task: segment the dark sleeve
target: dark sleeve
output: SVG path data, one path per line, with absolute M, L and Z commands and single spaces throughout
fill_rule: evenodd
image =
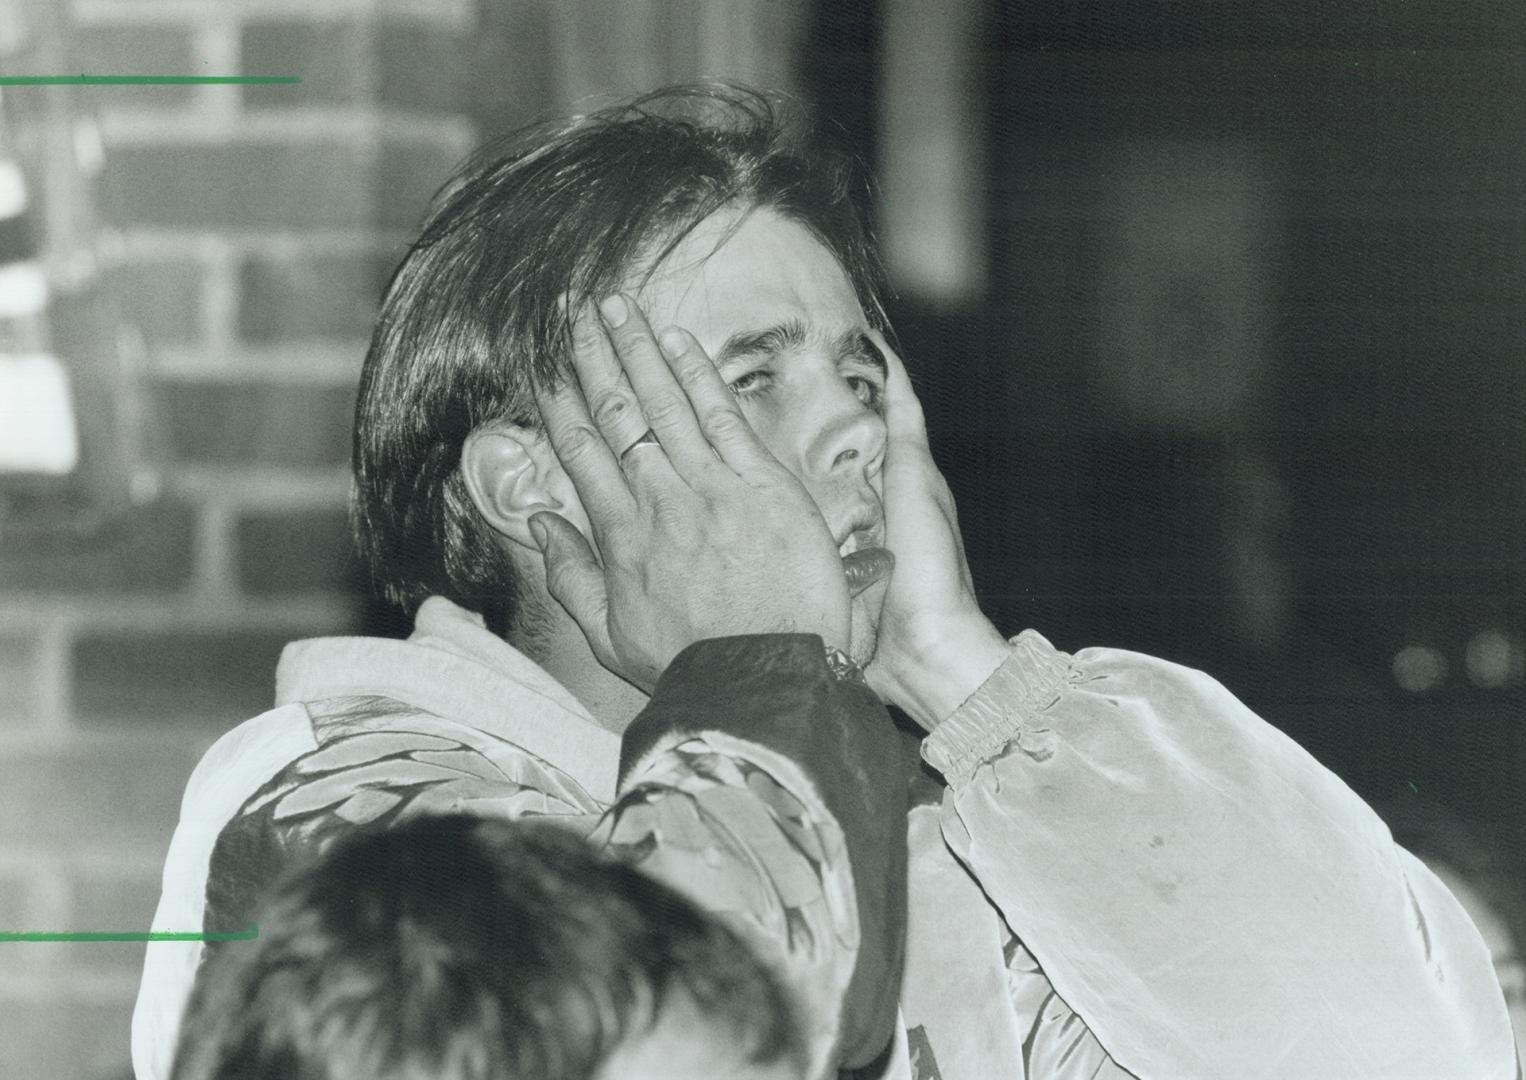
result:
M 865 684 L 836 678 L 826 664 L 822 640 L 816 635 L 751 635 L 702 641 L 681 652 L 662 676 L 648 705 L 625 732 L 620 772 L 622 793 L 642 775 L 644 766 L 692 740 L 724 738 L 755 747 L 761 759 L 790 762 L 842 831 L 849 863 L 859 930 L 859 947 L 844 1005 L 841 1064 L 850 1068 L 871 1061 L 884 1049 L 894 1031 L 903 959 L 906 906 L 906 829 L 907 789 L 897 732 L 885 708 Z

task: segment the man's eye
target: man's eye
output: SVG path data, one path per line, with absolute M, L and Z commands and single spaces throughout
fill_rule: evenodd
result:
M 846 375 L 845 379 L 849 386 L 860 399 L 867 405 L 876 409 L 880 406 L 883 392 L 881 387 L 875 382 L 867 377 L 855 375 Z
M 731 382 L 728 387 L 734 395 L 745 396 L 751 393 L 755 393 L 766 387 L 771 380 L 772 376 L 766 369 L 759 369 L 745 373 Z

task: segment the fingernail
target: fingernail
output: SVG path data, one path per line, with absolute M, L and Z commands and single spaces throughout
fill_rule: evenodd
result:
M 628 306 L 623 296 L 617 293 L 607 297 L 600 302 L 599 307 L 605 322 L 612 328 L 617 328 L 625 322 L 628 316 Z
M 672 357 L 676 357 L 684 352 L 687 344 L 684 334 L 676 327 L 668 327 L 659 332 L 659 342 L 665 353 Z
M 542 552 L 546 550 L 548 539 L 548 533 L 545 524 L 537 517 L 530 518 L 529 527 L 533 538 Z
M 587 307 L 579 309 L 573 316 L 570 323 L 575 348 L 590 348 L 595 346 L 596 342 L 603 338 L 604 331 L 598 326 L 592 312 Z

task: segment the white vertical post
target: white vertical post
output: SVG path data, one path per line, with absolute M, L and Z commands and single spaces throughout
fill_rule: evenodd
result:
M 894 285 L 908 295 L 939 302 L 956 302 L 978 294 L 984 269 L 983 145 L 985 124 L 976 41 L 981 14 L 978 0 L 884 0 L 883 49 L 880 76 L 881 117 L 879 177 L 881 186 L 880 225 L 883 252 Z

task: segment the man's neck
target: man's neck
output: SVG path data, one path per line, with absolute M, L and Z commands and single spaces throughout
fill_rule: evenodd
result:
M 580 628 L 558 607 L 532 635 L 511 642 L 550 674 L 587 708 L 599 725 L 620 735 L 649 700 L 647 695 L 607 669 L 598 662 Z

